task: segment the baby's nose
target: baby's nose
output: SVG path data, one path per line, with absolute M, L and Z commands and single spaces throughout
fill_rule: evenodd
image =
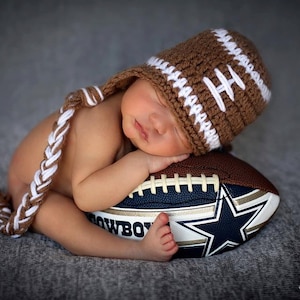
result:
M 158 133 L 162 135 L 163 134 L 167 131 L 168 125 L 164 116 L 160 114 L 155 113 L 151 113 L 149 116 L 149 119 L 152 125 L 154 130 L 158 132 Z

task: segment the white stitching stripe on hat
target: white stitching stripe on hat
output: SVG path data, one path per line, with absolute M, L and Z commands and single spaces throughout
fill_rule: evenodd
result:
M 94 106 L 98 104 L 98 102 L 96 98 L 92 94 L 92 99 L 89 95 L 86 88 L 81 88 L 81 89 L 83 92 L 86 98 L 87 102 L 90 106 Z M 104 101 L 104 97 L 101 91 L 97 86 L 93 86 L 93 87 L 97 92 L 99 95 L 102 101 L 103 99 Z
M 246 55 L 242 53 L 242 49 L 238 47 L 236 43 L 232 41 L 232 36 L 228 34 L 228 31 L 224 29 L 214 29 L 216 30 L 212 30 L 212 31 L 217 38 L 217 41 L 221 43 L 224 48 L 226 49 L 229 54 L 234 56 L 234 59 L 239 61 L 239 65 L 243 66 L 245 69 L 246 73 L 248 73 L 259 89 L 264 100 L 264 101 L 269 102 L 269 101 L 271 97 L 271 93 L 267 86 L 265 85 L 258 72 L 254 70 L 254 67 L 252 63 L 250 63 L 249 59 Z
M 225 91 L 231 100 L 234 101 L 234 93 L 232 88 L 231 87 L 232 84 L 235 83 L 243 90 L 245 90 L 245 85 L 244 83 L 238 75 L 238 74 L 234 72 L 230 65 L 227 65 L 227 67 L 232 77 L 232 78 L 227 80 L 223 73 L 218 69 L 216 68 L 215 67 L 214 71 L 221 83 L 220 85 L 216 87 L 211 80 L 207 77 L 203 77 L 203 81 L 207 86 L 213 96 L 221 111 L 226 112 L 226 108 L 221 96 L 220 93 Z
M 179 89 L 178 97 L 183 97 L 185 100 L 183 105 L 190 108 L 189 116 L 195 115 L 195 121 L 194 125 L 200 124 L 200 128 L 199 132 L 203 132 L 205 140 L 208 145 L 210 150 L 217 148 L 221 146 L 218 133 L 216 131 L 211 122 L 208 118 L 206 113 L 203 111 L 203 107 L 198 101 L 198 97 L 194 94 L 192 94 L 193 90 L 191 86 L 185 84 L 188 82 L 186 78 L 182 76 L 180 71 L 176 70 L 176 68 L 166 61 L 157 57 L 153 56 L 147 62 L 147 64 L 154 67 L 159 70 L 164 74 L 168 75 L 167 78 L 168 81 L 174 81 L 173 87 Z

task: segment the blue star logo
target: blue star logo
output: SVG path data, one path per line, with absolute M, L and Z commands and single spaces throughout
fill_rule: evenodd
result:
M 227 190 L 225 185 L 222 185 L 217 196 L 216 204 L 216 208 L 214 216 L 200 221 L 188 221 L 180 224 L 184 226 L 189 228 L 189 229 L 199 233 L 207 238 L 207 241 L 203 250 L 202 256 L 208 256 L 216 254 L 237 246 L 246 241 L 249 237 L 249 233 L 246 232 L 246 228 L 259 213 L 266 203 L 265 202 L 247 209 L 241 211 L 237 211 L 233 198 L 229 191 Z

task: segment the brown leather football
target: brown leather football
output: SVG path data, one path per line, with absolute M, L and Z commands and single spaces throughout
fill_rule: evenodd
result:
M 277 190 L 273 184 L 257 170 L 247 163 L 227 152 L 214 151 L 202 156 L 192 156 L 181 162 L 171 165 L 163 171 L 153 174 L 118 205 L 102 212 L 98 211 L 87 215 L 91 221 L 115 234 L 126 238 L 139 239 L 143 238 L 152 223 L 159 212 L 163 211 L 169 214 L 171 228 L 180 249 L 175 257 L 199 257 L 212 255 L 234 248 L 248 240 L 262 228 L 278 208 L 280 198 Z

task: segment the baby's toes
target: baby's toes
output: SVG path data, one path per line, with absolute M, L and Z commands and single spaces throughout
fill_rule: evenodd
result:
M 163 250 L 169 254 L 170 255 L 172 255 L 176 253 L 178 249 L 178 245 L 176 243 L 174 239 L 172 239 L 170 240 L 164 244 L 163 245 Z
M 168 230 L 166 229 L 164 234 L 161 235 L 161 244 L 164 245 L 172 241 L 174 241 L 174 237 L 170 230 Z M 161 231 L 163 231 L 162 229 Z

